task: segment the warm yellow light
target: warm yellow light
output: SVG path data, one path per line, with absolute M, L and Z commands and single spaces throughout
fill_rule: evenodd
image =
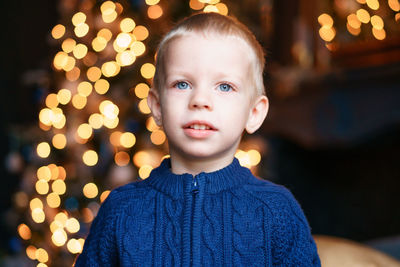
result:
M 108 29 L 106 28 L 104 28 L 100 30 L 99 31 L 97 34 L 98 37 L 103 37 L 106 42 L 106 43 L 111 40 L 112 36 L 112 32 Z
M 20 224 L 17 229 L 18 233 L 22 239 L 27 240 L 29 240 L 31 237 L 31 231 L 29 227 L 25 224 Z
M 101 95 L 107 93 L 107 92 L 109 89 L 110 85 L 108 81 L 104 79 L 100 79 L 96 81 L 94 85 L 96 93 L 101 94 Z
M 249 155 L 245 152 L 239 149 L 235 154 L 235 157 L 238 159 L 241 166 L 249 168 L 251 167 L 251 163 Z
M 136 85 L 134 90 L 135 94 L 137 97 L 142 99 L 147 97 L 150 90 L 149 86 L 147 84 L 143 83 L 140 83 Z
M 318 17 L 318 22 L 319 22 L 321 26 L 332 27 L 334 22 L 332 18 L 329 14 L 324 13 L 322 14 Z
M 94 82 L 98 80 L 98 78 L 99 80 L 102 74 L 100 68 L 96 67 L 90 67 L 87 71 L 87 76 L 90 81 Z
M 219 3 L 215 5 L 218 10 L 219 13 L 226 16 L 227 15 L 229 10 L 228 9 L 227 5 L 223 3 Z
M 78 127 L 77 132 L 78 136 L 83 139 L 89 139 L 92 135 L 93 131 L 92 127 L 88 124 L 87 123 L 83 123 Z
M 153 132 L 152 133 L 150 137 L 152 143 L 156 145 L 160 145 L 164 143 L 166 139 L 165 133 L 161 130 L 157 130 Z
M 72 18 L 72 23 L 74 26 L 78 26 L 80 24 L 85 22 L 86 20 L 86 15 L 84 13 L 80 12 L 79 12 L 75 14 L 74 15 Z
M 116 62 L 121 66 L 127 66 L 131 65 L 135 62 L 136 58 L 135 54 L 131 51 L 128 50 L 117 54 L 116 57 Z
M 219 12 L 218 8 L 214 5 L 208 5 L 202 10 L 205 12 L 212 12 L 219 13 Z
M 39 118 L 40 122 L 46 125 L 49 125 L 49 127 L 52 123 L 53 112 L 49 109 L 47 108 L 43 108 L 39 113 Z
M 114 10 L 115 12 L 116 7 L 115 3 L 112 1 L 105 1 L 100 7 L 101 12 L 104 14 L 109 14 L 113 12 Z
M 66 226 L 65 226 L 67 231 L 71 233 L 77 233 L 80 229 L 80 225 L 78 220 L 74 218 L 71 218 L 66 221 Z
M 57 208 L 59 207 L 61 203 L 61 199 L 60 199 L 59 195 L 53 192 L 49 194 L 48 194 L 46 198 L 47 203 L 49 207 L 53 208 Z
M 66 79 L 69 81 L 75 81 L 79 79 L 80 75 L 80 70 L 79 68 L 75 66 L 73 69 L 67 72 L 66 72 L 65 76 L 66 74 Z
M 143 42 L 139 41 L 134 41 L 136 42 L 133 42 L 131 46 L 130 47 L 130 48 L 136 56 L 140 56 L 140 55 L 144 54 L 144 53 L 146 50 L 146 48 Z
M 55 215 L 54 220 L 54 221 L 58 221 L 62 226 L 63 227 L 65 227 L 67 219 L 68 219 L 67 215 L 63 212 L 59 212 L 59 213 Z
M 204 3 L 201 2 L 197 0 L 190 0 L 189 5 L 191 9 L 196 10 L 200 10 L 204 8 Z
M 36 260 L 36 254 L 35 254 L 37 249 L 34 246 L 30 245 L 26 248 L 26 253 L 29 259 L 30 258 L 32 260 Z
M 59 170 L 57 166 L 58 165 L 53 164 L 49 164 L 48 166 L 51 171 L 51 180 L 53 180 L 57 179 L 57 178 L 59 174 Z
M 98 189 L 96 184 L 92 183 L 87 183 L 83 188 L 83 193 L 85 197 L 90 198 L 95 198 L 98 194 Z
M 86 97 L 79 94 L 77 94 L 72 97 L 72 105 L 77 109 L 82 109 L 86 106 L 87 102 L 87 98 Z
M 112 77 L 117 75 L 120 71 L 120 66 L 114 61 L 108 61 L 110 62 L 106 62 L 102 65 L 101 70 L 102 72 L 105 77 Z
M 35 254 L 36 258 L 39 262 L 44 263 L 48 261 L 48 255 L 47 251 L 42 248 L 40 248 L 36 250 Z
M 55 114 L 54 118 L 52 123 L 53 123 L 54 128 L 58 129 L 62 129 L 65 126 L 66 122 L 66 118 L 64 114 Z
M 59 51 L 55 56 L 53 62 L 53 64 L 56 69 L 60 70 L 67 65 L 68 61 L 68 54 L 62 51 Z
M 114 21 L 117 17 L 118 15 L 116 11 L 113 11 L 109 14 L 102 13 L 102 18 L 105 23 L 110 23 Z
M 61 229 L 65 226 L 59 221 L 56 220 L 54 221 L 50 224 L 50 228 L 49 226 L 51 232 L 54 233 L 56 230 L 61 228 Z
M 78 25 L 74 28 L 74 32 L 77 37 L 83 37 L 88 33 L 89 29 L 89 28 L 88 24 L 84 23 L 82 23 Z
M 33 209 L 31 214 L 32 216 L 33 221 L 37 223 L 41 223 L 44 222 L 45 218 L 45 215 L 43 210 L 39 208 L 34 208 L 36 209 Z
M 47 267 L 49 266 L 44 263 L 38 263 L 36 267 Z
M 98 160 L 98 154 L 93 150 L 88 150 L 83 154 L 82 158 L 85 165 L 86 164 L 88 166 L 93 166 L 97 164 Z
M 58 179 L 65 180 L 66 176 L 66 171 L 64 167 L 60 166 L 58 166 Z
M 92 84 L 86 81 L 82 81 L 84 82 L 79 83 L 77 89 L 77 90 L 79 94 L 86 97 L 90 95 L 92 91 L 93 87 Z
M 138 151 L 133 157 L 133 163 L 138 167 L 140 167 L 146 165 L 151 165 L 154 161 L 153 157 L 147 152 L 145 151 Z
M 120 137 L 120 142 L 122 146 L 126 148 L 130 148 L 133 147 L 136 141 L 136 138 L 134 134 L 129 132 L 124 132 Z
M 38 144 L 36 149 L 37 151 L 38 156 L 42 158 L 47 158 L 49 156 L 51 149 L 50 150 L 50 145 L 46 142 L 42 142 Z
M 37 178 L 39 179 L 43 179 L 47 181 L 50 181 L 52 174 L 50 168 L 47 166 L 40 166 L 42 167 L 38 168 L 37 173 Z
M 129 164 L 130 158 L 129 154 L 128 153 L 124 151 L 119 151 L 121 152 L 117 152 L 114 157 L 115 163 L 119 166 L 125 166 Z
M 374 10 L 380 9 L 379 8 L 379 4 L 378 0 L 366 0 L 366 2 L 369 8 L 370 8 Z
M 59 103 L 57 97 L 57 95 L 53 93 L 52 93 L 50 94 L 46 97 L 46 98 L 45 102 L 47 107 L 51 109 L 57 107 Z
M 382 40 L 386 38 L 386 31 L 384 29 L 380 29 L 372 28 L 372 32 L 374 37 L 378 40 Z
M 85 223 L 89 223 L 93 221 L 94 217 L 93 213 L 89 208 L 85 208 L 82 210 L 83 220 Z
M 118 106 L 117 106 L 110 101 L 109 100 L 105 100 L 100 103 L 99 108 L 100 112 L 107 118 L 112 119 L 118 118 L 117 117 L 119 113 L 119 109 Z
M 94 129 L 100 129 L 103 125 L 103 116 L 101 114 L 95 113 L 91 115 L 88 120 L 90 126 Z
M 88 51 L 88 49 L 86 45 L 82 44 L 77 44 L 73 49 L 73 54 L 75 58 L 80 59 L 81 59 L 86 56 L 86 55 Z
M 111 191 L 109 190 L 104 191 L 100 196 L 100 200 L 102 204 L 107 198 Z
M 83 248 L 82 244 L 76 239 L 72 238 L 67 243 L 67 248 L 70 253 L 76 254 L 81 252 Z
M 356 15 L 360 22 L 361 21 L 363 23 L 368 23 L 370 20 L 370 15 L 367 10 L 363 9 L 359 9 L 358 11 L 357 9 Z
M 67 57 L 67 61 L 65 65 L 65 66 L 62 67 L 63 70 L 69 72 L 67 71 L 71 71 L 75 66 L 76 62 L 75 58 L 69 56 Z
M 335 28 L 334 27 L 330 27 L 328 28 L 324 26 L 320 28 L 319 33 L 321 37 L 324 41 L 329 42 L 333 40 L 336 34 Z
M 55 39 L 59 39 L 64 35 L 66 30 L 64 25 L 59 24 L 55 26 L 54 26 L 51 32 L 52 37 Z
M 140 25 L 136 27 L 135 27 L 133 31 L 134 36 L 135 36 L 137 41 L 142 41 L 146 39 L 149 35 L 149 32 L 146 27 Z
M 143 99 L 139 102 L 138 106 L 139 110 L 144 114 L 150 114 L 151 112 L 151 111 L 147 103 L 147 99 Z
M 131 32 L 135 27 L 136 25 L 134 21 L 132 21 L 134 20 L 130 18 L 127 18 L 123 19 L 120 23 L 120 27 L 121 31 L 127 33 L 127 32 Z
M 356 0 L 358 3 L 362 4 L 366 4 L 366 0 Z
M 123 32 L 123 33 L 118 34 L 115 41 L 118 46 L 122 48 L 127 48 L 131 43 L 133 41 L 131 35 L 127 33 Z
M 106 39 L 100 36 L 95 37 L 92 42 L 92 47 L 94 51 L 99 52 L 100 52 L 106 48 L 107 44 L 107 43 Z
M 66 53 L 68 53 L 72 52 L 74 47 L 75 47 L 76 43 L 76 41 L 75 40 L 71 38 L 68 38 L 64 40 L 61 46 L 63 51 Z
M 388 0 L 388 4 L 391 9 L 396 12 L 400 11 L 400 4 L 398 0 Z
M 260 163 L 261 159 L 261 154 L 256 150 L 252 149 L 247 152 L 249 156 L 251 165 L 254 166 L 258 165 Z
M 57 194 L 60 195 L 61 195 L 65 194 L 66 190 L 66 186 L 65 182 L 61 179 L 59 179 L 55 180 L 52 184 L 52 191 Z
M 43 195 L 47 194 L 49 190 L 49 186 L 47 181 L 43 179 L 41 179 L 36 182 L 35 187 L 36 191 L 40 194 Z
M 383 19 L 379 16 L 377 15 L 375 15 L 371 17 L 371 22 L 372 26 L 378 30 L 380 30 L 384 28 L 384 23 Z
M 67 243 L 67 248 L 70 253 L 74 254 L 81 253 L 83 247 L 80 242 L 76 239 L 72 238 Z
M 30 203 L 30 208 L 32 211 L 37 208 L 39 209 L 43 209 L 43 205 L 42 201 L 38 198 L 35 198 L 31 200 Z
M 152 79 L 155 73 L 155 66 L 153 64 L 149 63 L 144 63 L 146 64 L 143 64 L 140 70 L 143 77 L 147 79 Z
M 161 1 L 159 0 L 145 0 L 146 4 L 149 5 L 155 5 L 159 3 Z
M 400 21 L 400 13 L 398 13 L 395 15 L 395 19 L 397 23 L 398 22 Z
M 59 134 L 54 135 L 52 139 L 52 143 L 54 147 L 58 149 L 62 149 L 66 147 L 67 141 L 66 136 L 63 134 L 59 133 Z
M 153 167 L 149 165 L 144 165 L 140 167 L 138 173 L 139 173 L 139 177 L 143 179 L 144 179 L 148 178 L 150 174 L 153 169 Z
M 121 145 L 120 141 L 122 134 L 120 131 L 113 131 L 115 132 L 111 133 L 109 138 L 110 142 L 113 146 L 117 147 Z
M 151 116 L 147 119 L 146 124 L 146 128 L 151 132 L 152 132 L 159 129 L 159 127 L 156 123 L 153 117 Z
M 357 29 L 361 27 L 361 23 L 357 16 L 354 14 L 350 14 L 347 18 L 348 23 L 353 29 Z
M 53 233 L 51 238 L 54 245 L 59 246 L 59 247 L 64 245 L 66 243 L 67 239 L 67 235 L 65 231 L 61 228 L 57 228 Z
M 119 123 L 119 121 L 118 117 L 113 119 L 112 119 L 105 117 L 104 118 L 104 126 L 110 129 L 113 129 L 117 127 Z
M 163 10 L 162 10 L 161 6 L 157 5 L 153 5 L 148 7 L 147 14 L 150 19 L 156 19 L 160 18 L 163 14 Z

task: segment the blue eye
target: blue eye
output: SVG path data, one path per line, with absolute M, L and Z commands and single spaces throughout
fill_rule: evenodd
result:
M 189 84 L 186 82 L 177 82 L 175 86 L 179 89 L 182 90 L 187 89 L 189 88 Z
M 219 85 L 219 90 L 224 91 L 222 92 L 227 92 L 232 90 L 232 86 L 228 84 L 224 83 Z

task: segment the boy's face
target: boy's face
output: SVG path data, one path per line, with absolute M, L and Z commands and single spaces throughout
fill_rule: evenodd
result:
M 238 146 L 244 129 L 253 132 L 259 127 L 265 117 L 268 104 L 265 96 L 254 97 L 255 91 L 251 81 L 251 65 L 248 48 L 244 43 L 233 38 L 214 36 L 205 38 L 201 35 L 191 35 L 177 38 L 169 43 L 165 56 L 165 75 L 164 88 L 160 88 L 159 92 L 153 92 L 149 101 L 156 122 L 162 125 L 167 136 L 171 158 L 183 164 L 189 164 L 194 161 L 211 162 L 216 165 L 214 169 L 222 168 L 231 162 Z M 258 126 L 254 127 L 254 114 L 258 112 L 255 107 L 261 100 L 265 108 L 265 114 L 261 114 L 262 118 Z

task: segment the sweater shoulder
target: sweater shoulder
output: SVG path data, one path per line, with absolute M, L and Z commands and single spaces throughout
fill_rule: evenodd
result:
M 148 193 L 150 189 L 149 187 L 145 185 L 144 181 L 139 181 L 135 182 L 132 182 L 114 189 L 111 192 L 104 203 L 104 205 L 106 205 L 112 208 L 124 206 L 127 204 L 131 203 L 139 199 L 143 199 L 143 195 L 144 196 Z

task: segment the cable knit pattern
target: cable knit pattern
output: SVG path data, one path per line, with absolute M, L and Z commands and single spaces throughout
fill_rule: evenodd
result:
M 166 158 L 159 167 L 153 170 L 149 178 L 143 181 L 129 184 L 112 191 L 102 206 L 91 227 L 90 233 L 86 240 L 82 254 L 77 259 L 76 266 L 247 266 L 294 266 L 299 267 L 320 266 L 317 250 L 305 217 L 300 207 L 290 192 L 283 187 L 255 178 L 249 170 L 241 166 L 236 159 L 227 167 L 212 173 L 201 173 L 194 177 L 188 174 L 176 175 L 170 172 L 170 161 Z

